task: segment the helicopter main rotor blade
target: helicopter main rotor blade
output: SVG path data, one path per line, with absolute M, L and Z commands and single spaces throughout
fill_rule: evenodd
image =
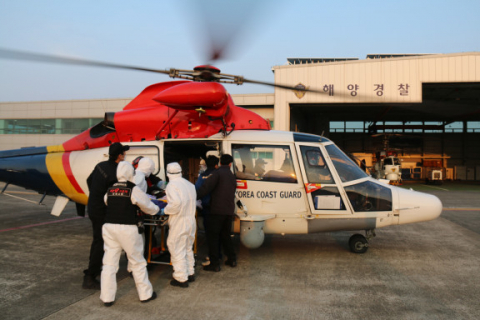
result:
M 194 70 L 186 70 L 176 69 L 162 70 L 126 65 L 97 61 L 43 54 L 0 48 L 0 58 L 25 61 L 53 63 L 60 64 L 76 65 L 109 68 L 115 69 L 132 70 L 148 72 L 159 73 L 168 75 L 172 78 L 180 78 L 195 81 L 215 81 L 223 83 L 234 83 L 238 85 L 245 83 L 264 85 L 282 89 L 291 90 L 301 92 L 309 92 L 321 94 L 326 94 L 328 91 L 317 89 L 312 89 L 304 87 L 279 84 L 269 82 L 246 79 L 241 76 L 230 75 L 210 70 L 204 70 L 201 72 Z M 221 71 L 215 68 L 216 71 Z
M 329 93 L 323 90 L 304 88 L 294 87 L 294 86 L 278 84 L 267 82 L 252 80 L 246 79 L 244 78 L 242 79 L 244 83 L 248 83 L 264 85 L 284 89 L 296 91 L 306 92 L 310 92 L 324 94 Z
M 197 51 L 203 51 L 203 61 L 209 64 L 215 63 L 220 60 L 231 60 L 247 47 L 249 40 L 247 40 L 253 36 L 249 30 L 256 30 L 255 32 L 263 31 L 262 25 L 268 22 L 266 21 L 273 17 L 272 10 L 279 5 L 273 0 L 265 0 L 261 1 L 253 0 L 232 1 L 216 0 L 188 0 L 186 8 L 191 13 L 191 17 L 187 20 L 192 24 L 192 31 L 196 32 L 195 39 L 199 40 Z
M 171 71 L 146 68 L 141 67 L 117 64 L 97 61 L 86 60 L 82 59 L 65 57 L 52 55 L 41 54 L 21 51 L 0 48 L 0 58 L 17 60 L 28 61 L 42 62 L 64 64 L 90 66 L 120 69 L 143 71 L 166 74 L 170 74 Z

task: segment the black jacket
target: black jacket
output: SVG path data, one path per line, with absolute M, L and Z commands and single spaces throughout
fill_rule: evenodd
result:
M 104 197 L 106 193 L 108 188 L 112 185 L 117 182 L 117 177 L 116 173 L 118 164 L 114 160 L 109 160 L 98 163 L 90 175 L 87 179 L 87 184 L 89 189 L 88 208 L 89 217 L 104 218 L 106 213 L 106 206 L 104 202 Z
M 211 194 L 210 207 L 210 214 L 231 215 L 235 215 L 235 203 L 236 179 L 228 165 L 222 165 L 209 176 L 202 186 L 197 191 L 197 199 L 200 199 L 209 194 Z

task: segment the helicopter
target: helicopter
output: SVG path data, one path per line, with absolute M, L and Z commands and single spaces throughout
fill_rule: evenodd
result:
M 380 159 L 376 163 L 374 167 L 377 179 L 384 179 L 388 180 L 390 184 L 396 185 L 401 184 L 401 164 L 400 160 L 395 153 L 391 152 L 386 153 L 382 151 L 377 158 Z
M 156 83 L 146 88 L 119 112 L 107 112 L 101 122 L 60 145 L 37 147 L 0 151 L 0 180 L 6 183 L 2 193 L 12 184 L 56 197 L 51 213 L 59 216 L 69 201 L 75 202 L 78 214 L 84 215 L 89 193 L 86 180 L 96 164 L 107 159 L 109 145 L 117 141 L 129 146 L 125 161 L 131 161 L 140 155 L 151 158 L 155 164 L 155 175 L 166 181 L 166 164 L 175 161 L 182 165 L 184 177 L 193 182 L 197 175 L 200 160 L 210 154 L 232 154 L 234 161 L 231 169 L 237 179 L 238 210 L 233 229 L 235 233 L 239 233 L 242 244 L 251 249 L 261 247 L 266 234 L 304 234 L 324 232 L 365 230 L 365 236 L 357 232 L 349 238 L 349 249 L 355 253 L 365 253 L 377 228 L 426 221 L 437 218 L 442 213 L 442 202 L 435 196 L 382 183 L 368 175 L 328 138 L 312 134 L 271 130 L 269 122 L 253 112 L 236 106 L 223 83 L 253 83 L 291 90 L 301 90 L 318 94 L 323 91 L 273 83 L 250 80 L 240 76 L 225 74 L 212 65 L 200 65 L 191 70 L 172 69 L 160 70 L 0 49 L 0 57 L 7 58 L 147 71 L 165 74 L 181 80 Z
M 373 167 L 374 175 L 376 179 L 382 179 L 387 180 L 390 184 L 394 185 L 398 185 L 402 184 L 402 180 L 401 163 L 402 159 L 399 158 L 396 150 L 400 150 L 398 149 L 389 147 L 389 141 L 390 137 L 394 136 L 398 136 L 398 134 L 385 133 L 381 134 L 375 134 L 371 136 L 376 137 L 383 136 L 383 150 L 376 153 L 376 157 L 377 161 Z

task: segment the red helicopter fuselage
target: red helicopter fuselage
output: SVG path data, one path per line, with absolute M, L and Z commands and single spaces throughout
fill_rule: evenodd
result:
M 89 129 L 64 143 L 63 147 L 65 151 L 75 151 L 93 148 L 104 147 L 114 142 L 131 142 L 155 140 L 170 138 L 205 138 L 221 131 L 228 132 L 232 130 L 271 130 L 269 122 L 254 112 L 235 106 L 231 97 L 221 84 L 213 82 L 174 81 L 155 84 L 146 88 L 121 111 L 113 114 L 107 113 L 104 122 L 95 127 Z M 112 134 L 105 134 L 110 130 Z
M 231 97 L 220 83 L 213 82 L 174 81 L 154 84 L 145 89 L 119 112 L 106 113 L 104 121 L 81 133 L 61 145 L 0 151 L 0 181 L 20 186 L 50 195 L 66 195 L 77 203 L 86 204 L 87 197 L 76 179 L 71 166 L 72 152 L 107 147 L 114 142 L 130 143 L 166 139 L 197 139 L 206 138 L 220 132 L 227 136 L 232 130 L 270 130 L 270 123 L 253 112 L 234 105 Z

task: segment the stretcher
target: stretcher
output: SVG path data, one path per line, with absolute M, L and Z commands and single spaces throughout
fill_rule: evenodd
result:
M 145 248 L 144 246 L 145 257 L 148 264 L 156 264 L 171 265 L 170 256 L 167 245 L 168 229 L 168 215 L 163 216 L 146 216 L 144 219 L 144 224 L 145 232 L 144 230 Z M 197 231 L 195 234 L 194 246 L 193 250 L 195 257 L 197 253 Z

